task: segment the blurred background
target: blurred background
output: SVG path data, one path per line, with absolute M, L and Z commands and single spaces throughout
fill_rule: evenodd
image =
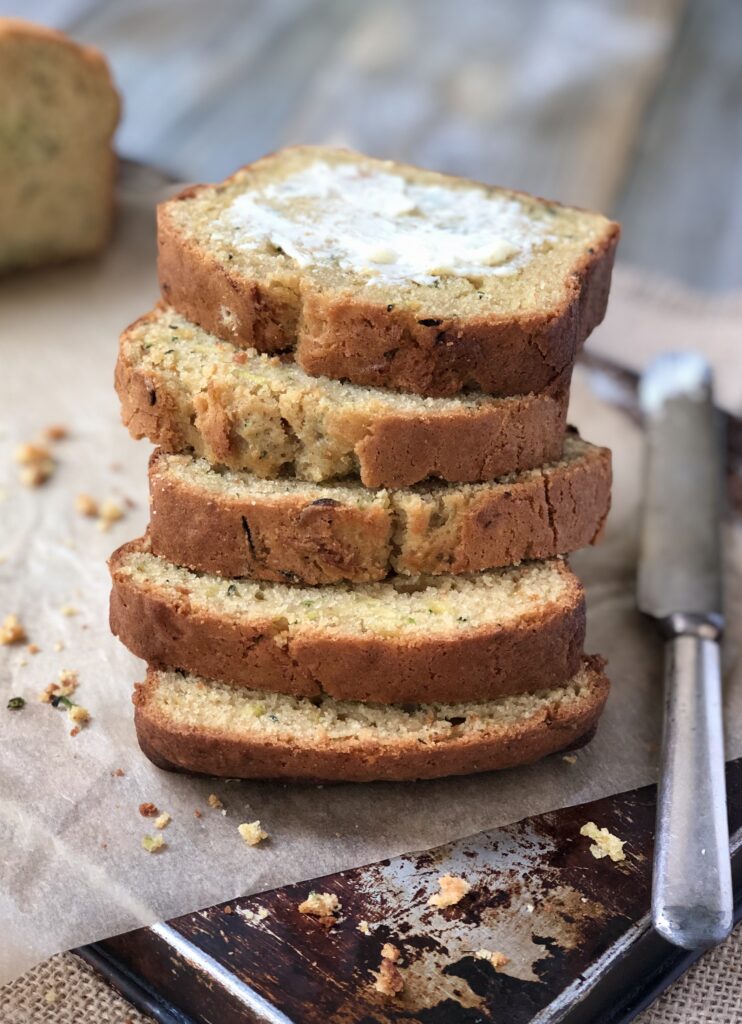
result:
M 378 156 L 399 158 L 603 210 L 620 218 L 625 226 L 620 258 L 704 289 L 723 290 L 742 286 L 742 3 L 735 0 L 51 0 L 0 0 L 0 13 L 18 15 L 58 27 L 105 50 L 124 98 L 125 111 L 117 146 L 124 156 L 156 166 L 179 180 L 213 180 L 281 145 L 304 142 L 341 142 Z

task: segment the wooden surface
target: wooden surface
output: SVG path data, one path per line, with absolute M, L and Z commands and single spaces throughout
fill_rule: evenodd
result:
M 381 156 L 398 157 L 602 209 L 620 216 L 625 226 L 620 257 L 704 288 L 718 290 L 742 287 L 742 4 L 735 0 L 441 0 L 95 0 L 0 0 L 0 13 L 19 14 L 65 28 L 80 39 L 100 45 L 110 57 L 126 103 L 118 146 L 126 156 L 154 164 L 184 180 L 216 179 L 265 152 L 291 142 L 342 142 Z

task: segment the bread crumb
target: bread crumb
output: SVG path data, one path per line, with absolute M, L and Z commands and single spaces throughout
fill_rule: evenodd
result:
M 34 655 L 38 654 L 41 650 L 38 644 L 32 643 L 28 644 L 26 649 L 29 654 Z
M 385 943 L 381 951 L 381 959 L 379 969 L 375 974 L 374 989 L 385 996 L 394 998 L 404 989 L 404 980 L 396 964 L 400 955 L 398 948 L 390 943 Z
M 124 510 L 115 502 L 109 499 L 103 502 L 100 507 L 97 525 L 99 530 L 103 532 L 107 531 L 112 524 L 123 518 L 124 514 Z
M 54 643 L 53 648 L 55 652 L 60 652 L 64 649 L 64 645 L 62 642 L 58 641 Z
M 75 500 L 75 510 L 83 516 L 93 518 L 97 516 L 99 509 L 98 502 L 91 496 L 85 493 L 80 493 Z
M 138 809 L 140 814 L 145 817 L 155 817 L 159 814 L 159 810 L 155 804 L 151 802 L 144 802 L 140 804 Z
M 506 965 L 510 962 L 510 958 L 501 952 L 489 950 L 483 948 L 478 950 L 474 954 L 475 958 L 489 961 L 492 966 L 497 970 Z
M 223 809 L 224 807 L 223 803 L 219 797 L 215 794 L 211 793 L 208 797 L 207 801 L 210 807 L 217 809 Z
M 172 819 L 168 812 L 163 812 L 154 820 L 154 827 L 160 830 L 165 829 Z
M 247 908 L 241 908 L 237 907 L 237 913 L 244 917 L 249 923 L 258 923 L 264 920 L 270 915 L 266 908 L 261 907 L 254 911 Z
M 577 761 L 576 755 L 570 754 L 568 755 L 564 755 L 562 758 L 563 761 L 571 765 L 575 764 Z
M 50 451 L 46 445 L 35 443 L 26 443 L 18 446 L 15 452 L 15 460 L 21 467 L 20 480 L 23 485 L 30 487 L 35 487 L 39 486 L 48 480 L 54 472 L 55 464 Z
M 80 727 L 76 725 L 70 731 L 70 736 L 74 738 L 75 737 L 81 732 Z
M 66 668 L 59 670 L 58 677 L 59 679 L 58 690 L 66 695 L 75 691 L 79 681 L 79 674 L 77 670 Z
M 125 771 L 119 767 L 112 771 L 111 774 L 114 777 L 125 777 Z
M 367 920 L 363 920 L 358 923 L 357 928 L 362 934 L 367 935 L 371 935 L 371 929 L 369 924 Z
M 91 717 L 89 711 L 85 708 L 76 704 L 72 704 L 72 706 L 67 709 L 68 717 L 74 722 L 81 725 L 89 723 Z
M 58 1000 L 58 994 L 54 988 L 52 987 L 45 992 L 44 999 L 47 1004 L 55 1004 Z
M 142 846 L 148 853 L 156 853 L 163 849 L 166 846 L 163 835 L 159 833 L 154 836 L 145 835 L 142 839 Z
M 326 893 L 310 892 L 307 898 L 298 907 L 298 911 L 303 914 L 312 916 L 317 918 L 319 924 L 327 928 L 333 927 L 337 922 L 337 917 L 342 907 L 336 894 Z
M 52 475 L 54 470 L 54 464 L 52 460 L 30 466 L 23 467 L 20 473 L 19 478 L 22 485 L 29 488 L 35 488 L 40 486 L 46 482 Z
M 78 608 L 68 604 L 63 606 L 60 610 L 61 614 L 66 617 L 75 617 L 78 613 Z
M 261 828 L 260 821 L 257 820 L 250 823 L 243 823 L 238 826 L 238 831 L 241 836 L 247 845 L 251 846 L 255 846 L 259 844 L 264 840 L 268 838 L 268 833 Z
M 594 858 L 601 859 L 607 856 L 614 862 L 624 861 L 626 857 L 623 849 L 625 842 L 620 840 L 609 832 L 607 828 L 599 828 L 592 820 L 581 827 L 580 834 L 594 840 L 589 849 Z
M 68 428 L 62 424 L 53 424 L 44 428 L 42 432 L 43 436 L 48 440 L 53 441 L 65 440 L 69 434 Z
M 202 812 L 198 808 L 194 810 L 194 817 L 198 819 L 202 818 Z
M 462 898 L 468 894 L 471 888 L 470 884 L 464 879 L 460 877 L 449 875 L 442 875 L 438 880 L 440 892 L 431 895 L 427 902 L 429 906 L 433 906 L 442 909 L 459 903 Z
M 26 632 L 17 615 L 11 614 L 5 617 L 0 628 L 0 645 L 13 645 L 26 642 L 27 638 Z
M 58 682 L 49 684 L 39 696 L 39 700 L 44 703 L 51 703 L 55 697 L 68 697 L 74 693 L 79 683 L 79 676 L 77 671 L 70 669 L 61 669 L 58 675 Z

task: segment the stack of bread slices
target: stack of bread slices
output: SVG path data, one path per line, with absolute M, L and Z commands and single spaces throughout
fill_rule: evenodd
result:
M 584 590 L 563 557 L 599 537 L 610 505 L 610 455 L 566 427 L 570 379 L 579 348 L 604 315 L 619 226 L 600 216 L 516 193 L 323 146 L 281 151 L 241 170 L 221 185 L 192 187 L 159 207 L 158 229 L 161 304 L 123 332 L 115 381 L 130 433 L 157 444 L 150 463 L 151 521 L 147 536 L 123 546 L 112 557 L 112 631 L 150 667 L 134 696 L 139 741 L 145 753 L 161 767 L 232 777 L 349 780 L 430 778 L 518 765 L 584 743 L 594 731 L 609 689 L 600 658 L 584 656 Z

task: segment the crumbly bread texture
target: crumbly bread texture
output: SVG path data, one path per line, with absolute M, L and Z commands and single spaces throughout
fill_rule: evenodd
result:
M 581 344 L 604 316 L 619 226 L 604 217 L 506 190 L 328 147 L 298 147 L 278 152 L 240 170 L 223 184 L 194 186 L 160 206 L 158 214 L 159 270 L 162 294 L 175 309 L 213 333 L 243 346 L 267 352 L 295 349 L 297 361 L 309 373 L 429 395 L 451 395 L 467 387 L 502 396 L 544 390 L 571 365 Z
M 115 164 L 112 137 L 120 115 L 120 103 L 106 61 L 96 49 L 80 46 L 61 33 L 17 19 L 0 18 L 0 188 L 0 272 L 89 255 L 101 250 L 109 235 L 112 223 Z
M 588 444 L 572 431 L 567 435 L 562 459 L 557 463 L 484 484 L 430 484 L 394 491 L 371 491 L 354 482 L 317 485 L 294 479 L 266 480 L 249 473 L 215 469 L 204 459 L 155 451 L 150 462 L 151 519 L 149 532 L 153 552 L 177 564 L 216 575 L 319 585 L 341 581 L 365 582 L 382 580 L 392 572 L 408 575 L 475 572 L 571 552 L 594 542 L 600 534 L 610 506 L 611 462 L 609 450 Z
M 123 420 L 135 438 L 147 437 L 170 453 L 191 450 L 215 464 L 273 479 L 291 472 L 299 478 L 317 482 L 358 474 L 366 487 L 407 487 L 429 477 L 465 482 L 482 481 L 558 460 L 562 455 L 569 391 L 569 373 L 545 393 L 500 399 L 477 393 L 454 398 L 423 398 L 308 376 L 296 364 L 239 349 L 204 332 L 168 308 L 158 308 L 132 325 L 122 335 L 116 372 L 116 387 L 121 400 Z
M 561 560 L 534 562 L 472 576 L 396 577 L 381 583 L 334 585 L 320 588 L 220 578 L 195 573 L 152 555 L 147 539 L 124 545 L 112 557 L 111 629 L 131 651 L 152 665 L 173 667 L 249 687 L 311 697 L 327 694 L 334 698 L 388 703 L 426 700 L 488 699 L 504 694 L 530 691 L 563 683 L 578 669 L 584 640 L 585 610 L 583 585 Z
M 135 720 L 139 742 L 148 757 L 163 768 L 234 778 L 279 778 L 308 781 L 360 781 L 422 779 L 479 772 L 525 764 L 588 740 L 595 728 L 610 688 L 600 658 L 585 658 L 572 679 L 560 687 L 544 688 L 533 694 L 503 697 L 486 702 L 422 703 L 410 707 L 371 705 L 322 697 L 314 700 L 240 688 L 170 671 L 148 670 L 146 681 L 135 690 Z

